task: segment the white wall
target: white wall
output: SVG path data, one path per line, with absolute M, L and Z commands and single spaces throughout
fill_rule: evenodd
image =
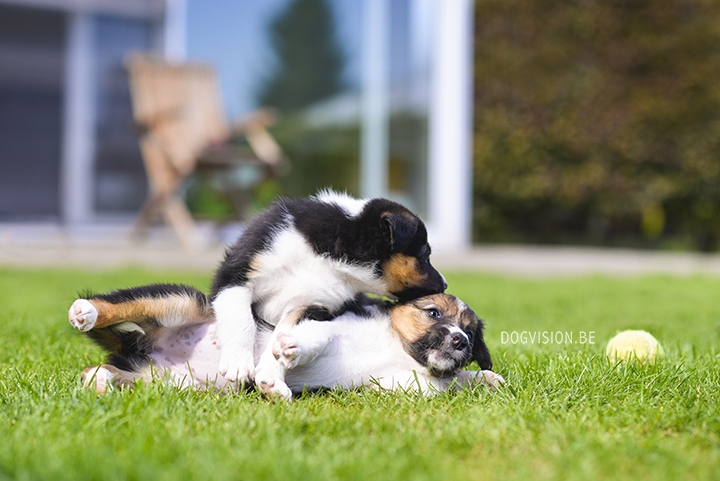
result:
M 472 135 L 473 83 L 473 33 L 474 5 L 472 0 L 443 0 L 436 12 L 434 38 L 435 46 L 431 71 L 431 89 L 429 135 L 429 183 L 428 188 L 429 204 L 428 227 L 431 243 L 435 251 L 450 253 L 468 249 L 471 244 L 472 198 Z

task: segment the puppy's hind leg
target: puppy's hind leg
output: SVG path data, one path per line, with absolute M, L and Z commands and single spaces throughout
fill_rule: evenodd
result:
M 103 395 L 117 387 L 124 388 L 134 388 L 134 377 L 133 373 L 123 371 L 111 365 L 104 364 L 100 366 L 94 366 L 86 368 L 81 375 L 84 388 L 95 390 L 99 394 Z
M 127 289 L 122 289 L 103 294 L 89 296 L 78 299 L 72 304 L 68 314 L 70 325 L 83 332 L 108 327 L 127 322 L 136 323 L 144 323 L 150 319 L 160 326 L 168 326 L 209 321 L 212 315 L 207 297 L 201 292 L 189 286 L 169 284 L 154 284 Z
M 83 332 L 90 330 L 95 326 L 98 316 L 98 312 L 91 302 L 86 299 L 77 299 L 70 308 L 68 315 L 70 324 L 77 329 Z

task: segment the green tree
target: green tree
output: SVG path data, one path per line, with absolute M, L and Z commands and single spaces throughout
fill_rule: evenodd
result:
M 344 54 L 336 38 L 331 8 L 326 0 L 292 0 L 285 9 L 275 17 L 270 26 L 271 44 L 277 57 L 277 68 L 261 86 L 258 96 L 260 105 L 275 107 L 284 113 L 301 109 L 340 92 L 343 86 L 341 76 L 345 61 Z

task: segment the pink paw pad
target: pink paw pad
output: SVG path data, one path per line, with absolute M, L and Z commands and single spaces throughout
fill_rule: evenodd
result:
M 86 299 L 77 299 L 70 308 L 68 315 L 70 324 L 77 329 L 84 332 L 91 330 L 95 325 L 98 315 L 97 309 Z
M 294 338 L 287 334 L 280 333 L 272 349 L 272 352 L 275 358 L 287 369 L 291 369 L 297 365 L 300 351 Z

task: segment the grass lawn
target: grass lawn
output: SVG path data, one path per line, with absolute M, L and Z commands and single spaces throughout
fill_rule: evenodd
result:
M 451 290 L 487 321 L 486 337 L 497 370 L 509 383 L 498 393 L 470 392 L 426 398 L 400 393 L 336 393 L 303 398 L 289 405 L 268 402 L 255 395 L 224 396 L 143 386 L 132 392 L 113 392 L 103 398 L 79 388 L 79 373 L 84 367 L 103 361 L 103 353 L 69 327 L 66 312 L 79 290 L 99 291 L 161 281 L 184 282 L 207 288 L 210 276 L 130 270 L 103 272 L 60 270 L 0 270 L 0 479 L 138 479 L 159 480 L 228 479 L 356 480 L 553 479 L 717 479 L 720 462 L 720 279 L 703 277 L 589 277 L 555 280 L 533 280 L 481 274 L 447 274 Z M 631 328 L 647 329 L 662 342 L 667 356 L 653 365 L 611 364 L 603 356 L 605 344 L 616 331 Z M 555 341 L 559 331 L 562 342 L 530 342 L 530 336 L 544 333 Z

